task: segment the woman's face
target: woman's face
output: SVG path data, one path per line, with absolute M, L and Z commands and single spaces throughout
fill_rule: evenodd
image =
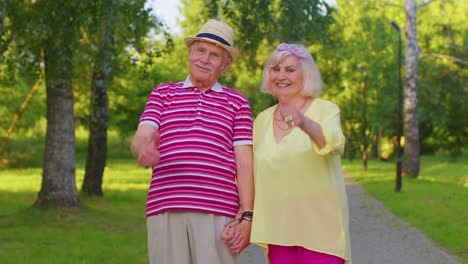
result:
M 303 88 L 303 73 L 301 67 L 300 61 L 296 56 L 290 55 L 278 64 L 270 66 L 270 79 L 272 91 L 274 95 L 278 97 L 283 96 L 291 98 L 292 97 L 299 96 Z

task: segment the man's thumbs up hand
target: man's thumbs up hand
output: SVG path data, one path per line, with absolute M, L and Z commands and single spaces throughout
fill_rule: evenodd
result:
M 151 143 L 146 146 L 140 154 L 139 152 L 138 159 L 138 163 L 145 168 L 152 167 L 156 166 L 160 159 L 159 144 L 160 146 L 160 135 L 158 131 L 155 131 Z

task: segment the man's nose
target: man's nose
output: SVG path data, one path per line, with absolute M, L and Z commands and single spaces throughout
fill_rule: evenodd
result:
M 209 53 L 205 53 L 207 54 L 203 54 L 201 58 L 201 61 L 206 64 L 210 63 L 209 62 L 209 55 L 210 57 Z

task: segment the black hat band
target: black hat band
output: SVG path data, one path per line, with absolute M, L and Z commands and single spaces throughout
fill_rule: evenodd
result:
M 227 42 L 227 41 L 220 37 L 216 35 L 209 33 L 199 33 L 201 34 L 197 34 L 196 37 L 200 37 L 207 38 L 218 41 L 219 42 L 230 47 L 232 46 Z

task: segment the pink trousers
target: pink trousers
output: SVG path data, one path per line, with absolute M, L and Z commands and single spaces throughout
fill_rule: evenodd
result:
M 309 250 L 299 246 L 284 246 L 269 244 L 268 247 L 268 258 L 271 264 L 344 264 L 345 260 L 336 256 Z

